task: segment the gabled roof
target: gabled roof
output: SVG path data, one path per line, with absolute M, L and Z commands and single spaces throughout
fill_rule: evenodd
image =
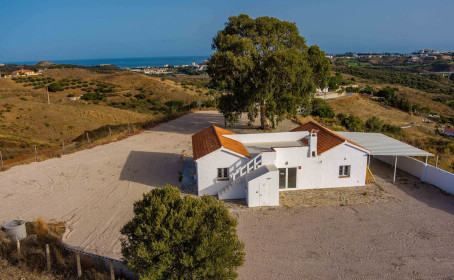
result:
M 226 149 L 238 154 L 248 157 L 250 157 L 250 155 L 242 143 L 238 141 L 222 136 L 225 135 L 229 135 L 236 134 L 232 132 L 213 125 L 197 133 L 192 136 L 193 150 L 193 157 L 194 161 L 202 157 L 223 147 Z
M 368 150 L 363 147 L 347 139 L 335 132 L 316 123 L 312 121 L 306 123 L 290 131 L 306 131 L 311 132 L 318 129 L 317 138 L 317 154 L 321 154 L 347 141 L 351 144 L 355 145 L 365 150 Z M 302 140 L 303 142 L 307 143 L 306 139 Z

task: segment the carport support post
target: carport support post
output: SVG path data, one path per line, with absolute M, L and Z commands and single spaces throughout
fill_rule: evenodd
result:
M 395 184 L 396 178 L 397 164 L 397 156 L 395 156 L 394 169 L 394 176 L 393 181 Z

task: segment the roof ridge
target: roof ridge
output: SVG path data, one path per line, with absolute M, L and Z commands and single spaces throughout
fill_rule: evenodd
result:
M 216 127 L 213 123 L 212 128 L 214 131 L 215 136 L 216 134 L 216 139 L 217 139 L 220 146 L 223 147 L 220 137 L 220 135 L 218 135 L 218 133 L 216 129 Z
M 343 137 L 335 132 L 317 123 L 313 121 L 309 121 L 309 123 L 311 123 L 319 127 L 332 135 L 336 137 L 340 140 L 346 141 L 348 140 L 344 137 Z

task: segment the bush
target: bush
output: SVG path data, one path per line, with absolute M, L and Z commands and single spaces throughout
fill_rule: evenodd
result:
M 365 126 L 366 131 L 371 132 L 381 132 L 384 124 L 384 121 L 374 116 L 366 121 Z
M 135 94 L 135 98 L 141 100 L 145 99 L 147 96 L 145 95 L 146 94 L 140 93 L 136 95 Z
M 363 131 L 364 127 L 364 124 L 362 120 L 358 117 L 351 114 L 346 118 L 341 121 L 342 125 L 346 127 L 349 131 L 353 131 L 355 132 L 359 131 Z
M 331 118 L 335 116 L 334 112 L 331 107 L 327 104 L 325 100 L 318 98 L 314 98 L 312 105 L 312 115 L 314 116 L 318 116 L 322 118 Z
M 55 83 L 51 83 L 48 88 L 48 90 L 52 92 L 63 91 L 63 87 L 60 83 L 56 82 Z
M 237 222 L 235 218 L 230 215 L 225 205 L 212 197 L 206 196 L 199 198 L 191 196 L 182 196 L 177 188 L 168 185 L 162 189 L 157 188 L 144 195 L 143 199 L 134 203 L 134 217 L 121 229 L 121 233 L 127 237 L 122 240 L 122 252 L 126 265 L 142 279 L 232 279 L 237 277 L 236 269 L 244 263 L 244 244 L 238 239 L 236 231 Z

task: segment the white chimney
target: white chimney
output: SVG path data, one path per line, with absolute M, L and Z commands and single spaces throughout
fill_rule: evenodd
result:
M 309 146 L 309 157 L 313 157 L 317 156 L 317 136 L 318 130 L 313 129 L 310 131 L 309 138 L 309 142 L 308 140 Z

